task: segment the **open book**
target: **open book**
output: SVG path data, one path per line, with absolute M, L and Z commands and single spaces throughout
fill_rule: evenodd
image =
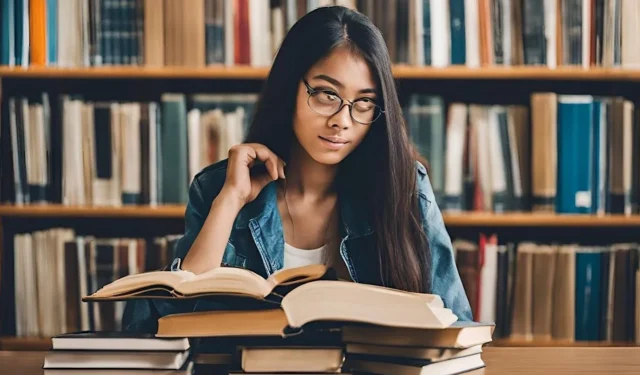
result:
M 333 270 L 323 265 L 311 265 L 302 267 L 281 270 L 272 274 L 266 279 L 248 269 L 229 267 L 219 267 L 197 275 L 187 271 L 155 271 L 125 276 L 106 285 L 92 294 L 82 298 L 84 302 L 95 301 L 124 300 L 134 298 L 195 298 L 214 295 L 238 295 L 263 300 L 275 295 L 277 301 L 290 290 L 304 283 L 325 278 L 334 278 Z
M 220 267 L 198 275 L 184 271 L 156 271 L 126 276 L 106 285 L 91 295 L 83 298 L 83 302 L 121 300 L 133 298 L 194 298 L 210 296 L 241 296 L 274 302 L 283 315 L 279 318 L 275 316 L 274 322 L 286 322 L 287 327 L 295 330 L 314 322 L 355 322 L 386 326 L 413 328 L 444 328 L 458 320 L 450 309 L 445 308 L 442 300 L 438 295 L 407 292 L 380 286 L 336 280 L 334 270 L 323 265 L 311 265 L 301 267 L 279 270 L 266 279 L 247 269 L 227 267 Z M 198 323 L 204 323 L 207 318 L 194 312 L 192 316 L 181 314 L 169 319 L 198 319 Z M 227 324 L 220 324 L 222 317 L 217 316 L 215 326 L 234 326 L 231 321 Z M 268 329 L 283 330 L 282 325 Z M 253 320 L 244 318 L 245 322 Z

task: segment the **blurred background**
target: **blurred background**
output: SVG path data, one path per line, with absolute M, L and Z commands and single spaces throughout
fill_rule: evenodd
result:
M 408 130 L 414 143 L 428 163 L 431 181 L 454 246 L 456 262 L 477 321 L 496 321 L 495 345 L 512 346 L 535 345 L 632 345 L 640 343 L 640 300 L 637 296 L 640 213 L 640 125 L 637 105 L 640 77 L 640 2 L 633 0 L 65 0 L 0 0 L 0 349 L 49 349 L 51 336 L 68 331 L 119 329 L 123 304 L 83 304 L 79 298 L 124 275 L 165 267 L 173 257 L 173 246 L 184 230 L 184 211 L 190 181 L 201 168 L 226 157 L 228 148 L 244 139 L 259 92 L 279 43 L 296 20 L 316 7 L 336 4 L 358 9 L 379 27 L 389 48 Z

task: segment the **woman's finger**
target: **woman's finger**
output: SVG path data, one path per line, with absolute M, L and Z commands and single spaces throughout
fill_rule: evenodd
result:
M 280 159 L 279 158 L 279 163 L 278 163 L 280 175 L 280 178 L 285 179 L 285 175 L 284 166 L 285 166 L 284 162 Z
M 260 145 L 252 145 L 256 153 L 258 159 L 264 162 L 273 180 L 277 180 L 279 175 L 279 168 L 278 166 L 279 162 L 279 158 L 270 150 L 266 146 Z

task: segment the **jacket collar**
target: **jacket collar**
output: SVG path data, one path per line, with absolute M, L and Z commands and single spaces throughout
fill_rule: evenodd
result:
M 271 182 L 265 186 L 259 195 L 251 202 L 245 205 L 240 211 L 235 221 L 234 225 L 236 229 L 246 229 L 252 220 L 262 225 L 271 219 L 273 215 L 279 215 L 277 207 L 277 187 L 276 182 Z M 366 216 L 366 212 L 362 207 L 363 203 L 351 196 L 341 195 L 339 199 L 340 215 L 344 231 L 351 238 L 356 238 L 374 233 Z

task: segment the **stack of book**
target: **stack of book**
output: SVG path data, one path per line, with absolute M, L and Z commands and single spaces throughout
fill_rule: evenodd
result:
M 466 372 L 485 367 L 481 357 L 482 345 L 491 341 L 494 325 L 460 321 L 437 295 L 406 292 L 384 287 L 337 280 L 334 270 L 320 264 L 278 271 L 265 279 L 249 270 L 230 267 L 221 267 L 199 275 L 184 271 L 157 271 L 124 277 L 105 286 L 82 300 L 95 302 L 143 298 L 198 299 L 197 311 L 163 316 L 158 321 L 155 337 L 165 339 L 189 338 L 198 343 L 191 349 L 198 366 L 210 363 L 226 373 L 297 373 L 314 374 L 359 371 L 390 373 L 402 373 L 407 368 L 435 370 L 442 374 Z M 375 343 L 387 345 L 357 347 L 357 343 Z
M 343 339 L 346 349 L 347 362 L 346 366 L 355 371 L 368 372 L 380 374 L 415 374 L 422 373 L 455 374 L 485 367 L 481 357 L 482 345 L 491 341 L 492 337 L 493 325 L 478 323 L 455 322 L 449 327 L 442 329 L 415 329 L 367 326 L 345 326 L 343 332 Z
M 191 358 L 190 344 L 188 338 L 174 338 L 168 339 L 158 338 L 148 334 L 130 334 L 122 332 L 99 332 L 79 331 L 59 335 L 52 338 L 52 349 L 46 353 L 43 366 L 45 375 L 72 374 L 105 374 L 110 373 L 138 375 L 149 374 L 192 374 L 193 362 Z

